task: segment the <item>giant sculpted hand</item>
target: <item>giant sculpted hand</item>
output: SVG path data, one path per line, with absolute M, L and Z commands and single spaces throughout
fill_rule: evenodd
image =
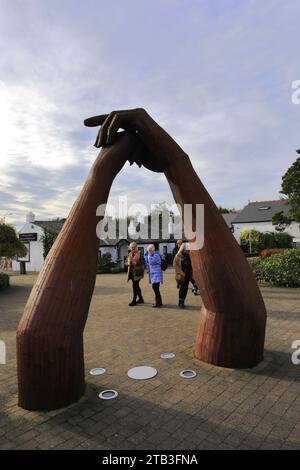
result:
M 157 172 L 162 172 L 178 158 L 184 160 L 187 156 L 180 147 L 163 128 L 158 125 L 145 110 L 141 108 L 130 110 L 113 111 L 110 113 L 92 117 L 85 120 L 84 123 L 87 127 L 101 126 L 96 139 L 95 148 L 109 146 L 115 143 L 118 137 L 118 130 L 123 129 L 136 136 L 136 140 L 139 145 L 139 151 L 132 155 L 131 163 L 136 162 L 139 166 L 143 165 L 150 170 Z
M 164 171 L 176 202 L 181 208 L 184 219 L 184 205 L 189 204 L 193 207 L 192 223 L 193 227 L 188 227 L 189 234 L 196 225 L 196 204 L 202 204 L 204 208 L 204 244 L 202 248 L 191 250 L 193 275 L 199 287 L 203 303 L 196 337 L 195 354 L 198 359 L 220 366 L 231 367 L 252 367 L 263 359 L 266 316 L 265 305 L 248 263 L 245 257 L 215 204 L 194 170 L 189 158 L 175 141 L 141 108 L 132 110 L 114 111 L 107 115 L 96 116 L 85 121 L 86 126 L 102 126 L 96 140 L 96 146 L 108 146 L 114 143 L 119 129 L 123 128 L 128 132 L 134 134 L 141 145 L 134 159 L 138 164 L 154 171 Z

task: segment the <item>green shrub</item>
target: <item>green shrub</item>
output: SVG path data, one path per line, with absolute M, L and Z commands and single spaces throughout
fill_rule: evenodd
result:
M 262 259 L 258 256 L 255 257 L 247 258 L 255 278 L 258 280 L 262 279 L 261 278 L 261 271 Z
M 7 288 L 9 285 L 9 276 L 7 274 L 1 273 L 0 274 L 0 290 Z
M 257 253 L 263 248 L 262 239 L 262 233 L 255 229 L 246 229 L 241 233 L 240 240 L 240 245 L 242 249 L 245 253 L 250 253 L 250 239 L 251 241 L 251 252 L 253 253 Z
M 97 272 L 98 274 L 105 273 L 109 273 L 111 272 L 112 264 L 112 257 L 111 253 L 105 253 L 100 257 L 98 259 L 97 268 Z
M 273 233 L 262 233 L 261 236 L 262 249 L 283 248 L 289 248 L 293 245 L 292 244 L 293 237 L 286 232 L 280 232 L 282 233 L 275 232 L 271 232 Z
M 281 253 L 272 255 L 264 259 L 260 258 L 256 259 L 253 264 L 254 258 L 248 260 L 253 272 L 253 273 L 257 280 L 261 280 L 276 286 L 287 287 L 300 287 L 300 249 L 291 249 Z
M 246 253 L 250 253 L 250 237 L 251 239 L 251 249 L 252 253 L 257 253 L 262 250 L 266 249 L 279 248 L 291 248 L 292 244 L 293 237 L 286 232 L 280 232 L 282 233 L 274 232 L 262 233 L 255 229 L 245 229 L 241 234 L 240 243 L 242 250 Z
M 293 287 L 300 287 L 300 249 L 292 249 L 280 254 L 275 254 L 265 259 L 262 264 L 262 271 L 261 275 L 264 280 L 274 285 L 280 286 Z
M 54 243 L 59 233 L 59 232 L 54 231 L 52 230 L 44 229 L 44 235 L 42 236 L 43 250 L 43 255 L 44 259 L 46 258 Z

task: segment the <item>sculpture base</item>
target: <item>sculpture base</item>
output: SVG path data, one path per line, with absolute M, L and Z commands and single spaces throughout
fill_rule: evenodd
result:
M 251 368 L 255 366 L 263 360 L 264 350 L 264 340 L 265 328 L 263 315 L 258 314 L 256 318 L 250 319 L 247 315 L 233 316 L 230 318 L 227 314 L 214 312 L 208 310 L 202 305 L 196 339 L 195 352 L 195 357 L 202 361 L 216 366 L 228 368 Z
M 59 338 L 32 337 L 30 342 L 29 337 L 23 337 L 20 334 L 18 344 L 18 360 L 19 392 L 18 404 L 22 408 L 33 411 L 48 411 L 64 407 L 76 402 L 82 397 L 85 391 L 83 344 L 83 338 L 76 338 L 66 344 L 59 344 Z

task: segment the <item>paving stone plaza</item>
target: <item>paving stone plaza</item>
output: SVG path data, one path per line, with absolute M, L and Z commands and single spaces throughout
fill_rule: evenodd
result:
M 132 308 L 128 306 L 132 290 L 124 274 L 98 275 L 85 333 L 86 394 L 79 402 L 67 408 L 49 412 L 30 412 L 17 407 L 17 392 L 15 331 L 36 275 L 11 276 L 11 288 L 1 293 L 0 314 L 0 339 L 6 343 L 7 362 L 0 366 L 0 449 L 295 449 L 300 447 L 300 366 L 292 363 L 292 343 L 300 337 L 300 290 L 268 287 L 261 287 L 268 314 L 264 361 L 253 369 L 243 370 L 224 369 L 199 362 L 193 358 L 193 346 L 201 299 L 189 291 L 186 310 L 179 310 L 177 306 L 178 295 L 172 269 L 167 269 L 162 290 L 164 309 L 152 309 L 153 293 L 146 280 L 141 282 L 146 303 Z M 129 368 L 142 365 L 154 366 L 159 373 L 150 380 L 132 380 L 126 375 Z M 110 401 L 99 400 L 98 394 L 105 389 L 118 390 L 118 397 Z M 194 369 L 198 375 L 192 379 L 183 379 L 178 375 L 182 369 Z M 91 377 L 89 370 L 95 367 L 106 367 L 106 374 Z M 159 358 L 162 352 L 174 352 L 175 358 L 167 360 Z

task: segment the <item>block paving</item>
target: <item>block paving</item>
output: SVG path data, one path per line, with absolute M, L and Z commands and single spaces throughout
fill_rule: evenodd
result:
M 189 291 L 186 310 L 177 309 L 178 294 L 172 268 L 165 272 L 162 290 L 164 309 L 152 309 L 153 293 L 145 278 L 141 283 L 146 303 L 133 308 L 128 306 L 131 296 L 131 286 L 127 284 L 125 274 L 98 275 L 85 332 L 86 394 L 80 401 L 66 408 L 49 412 L 31 412 L 18 407 L 15 332 L 23 309 L 35 279 L 35 274 L 11 276 L 11 288 L 0 293 L 0 339 L 6 343 L 7 363 L 0 366 L 0 449 L 177 449 L 300 449 L 300 365 L 294 365 L 291 360 L 293 340 L 300 340 L 300 290 L 263 286 L 261 289 L 268 313 L 267 329 L 264 361 L 254 368 L 243 370 L 224 369 L 203 363 L 192 357 L 201 299 Z M 127 369 L 139 365 L 149 365 L 157 368 L 159 374 L 151 380 L 135 381 L 127 377 Z M 98 399 L 99 391 L 112 388 L 119 392 L 118 398 L 109 402 Z M 197 378 L 183 380 L 178 373 L 185 368 L 197 371 Z M 108 371 L 102 376 L 91 376 L 88 371 L 95 367 L 105 367 Z M 170 360 L 160 359 L 160 353 L 172 351 L 177 356 Z

